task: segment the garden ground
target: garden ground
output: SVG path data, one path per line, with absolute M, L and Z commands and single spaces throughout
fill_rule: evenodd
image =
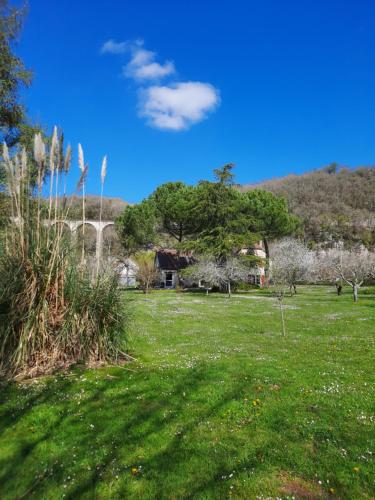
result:
M 375 289 L 363 290 L 358 304 L 353 304 L 349 290 L 339 298 L 332 287 L 301 287 L 296 297 L 286 299 L 287 337 L 282 339 L 278 306 L 267 291 L 258 290 L 238 294 L 229 299 L 219 294 L 205 295 L 159 291 L 146 296 L 136 292 L 124 292 L 125 307 L 132 310 L 131 352 L 138 360 L 125 366 L 86 370 L 77 368 L 60 375 L 0 387 L 0 495 L 1 499 L 40 498 L 231 498 L 374 498 L 375 486 Z

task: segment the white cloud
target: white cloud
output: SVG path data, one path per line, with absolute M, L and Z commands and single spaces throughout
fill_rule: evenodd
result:
M 134 69 L 132 76 L 137 79 L 157 79 L 174 73 L 175 69 L 173 63 L 168 61 L 163 65 L 159 65 L 161 64 L 155 62 L 138 67 Z
M 212 111 L 216 108 L 220 101 L 219 93 L 213 86 L 207 83 L 197 82 L 181 82 L 165 86 L 153 86 L 141 90 L 140 95 L 140 115 L 147 118 L 150 125 L 160 129 L 173 130 L 177 131 L 187 129 L 192 125 L 205 119 L 210 111 Z
M 130 61 L 123 69 L 124 75 L 127 77 L 137 80 L 155 80 L 175 73 L 175 68 L 173 62 L 167 61 L 163 64 L 156 62 L 155 63 L 156 53 L 142 48 L 140 44 L 131 46 L 132 57 Z
M 109 53 L 116 54 L 120 54 L 125 53 L 129 48 L 129 46 L 128 42 L 115 42 L 114 40 L 110 39 L 103 44 L 100 51 L 102 54 Z
M 104 43 L 101 49 L 101 53 L 121 54 L 130 53 L 130 61 L 123 68 L 123 75 L 134 80 L 137 84 L 142 86 L 139 91 L 139 115 L 146 118 L 149 125 L 159 129 L 176 131 L 188 129 L 194 124 L 204 120 L 210 112 L 214 110 L 220 103 L 220 98 L 218 90 L 210 84 L 197 81 L 177 82 L 164 85 L 159 84 L 161 79 L 175 74 L 176 70 L 173 62 L 168 60 L 163 63 L 157 62 L 157 53 L 144 48 L 144 43 L 141 39 L 133 41 L 116 42 L 111 39 Z

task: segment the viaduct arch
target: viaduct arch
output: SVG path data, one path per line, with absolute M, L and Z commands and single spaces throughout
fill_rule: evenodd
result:
M 58 220 L 56 221 L 52 221 L 48 224 L 64 224 L 69 228 L 71 233 L 73 237 L 76 237 L 78 229 L 83 225 L 89 225 L 93 227 L 96 231 L 96 259 L 99 260 L 101 259 L 103 251 L 103 232 L 106 227 L 115 225 L 114 221 L 105 221 L 85 220 L 84 222 L 81 220 L 78 221 L 74 220 Z

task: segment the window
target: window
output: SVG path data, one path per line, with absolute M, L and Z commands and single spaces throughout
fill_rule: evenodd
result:
M 249 283 L 252 284 L 256 285 L 260 285 L 261 283 L 260 275 L 249 275 Z

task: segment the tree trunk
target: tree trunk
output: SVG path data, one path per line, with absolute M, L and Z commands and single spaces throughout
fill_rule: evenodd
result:
M 269 286 L 269 274 L 270 276 L 269 269 L 269 260 L 270 258 L 269 247 L 267 239 L 264 236 L 263 241 L 266 257 L 265 270 L 264 281 L 264 285 L 267 289 Z
M 358 284 L 354 284 L 353 287 L 353 298 L 354 302 L 357 302 L 358 300 L 358 292 L 359 288 Z
M 227 284 L 228 290 L 228 296 L 230 299 L 231 295 L 231 285 L 229 280 L 228 282 L 228 286 Z
M 282 327 L 282 336 L 285 337 L 286 335 L 285 321 L 284 316 L 283 301 L 281 300 L 279 300 L 280 311 Z

